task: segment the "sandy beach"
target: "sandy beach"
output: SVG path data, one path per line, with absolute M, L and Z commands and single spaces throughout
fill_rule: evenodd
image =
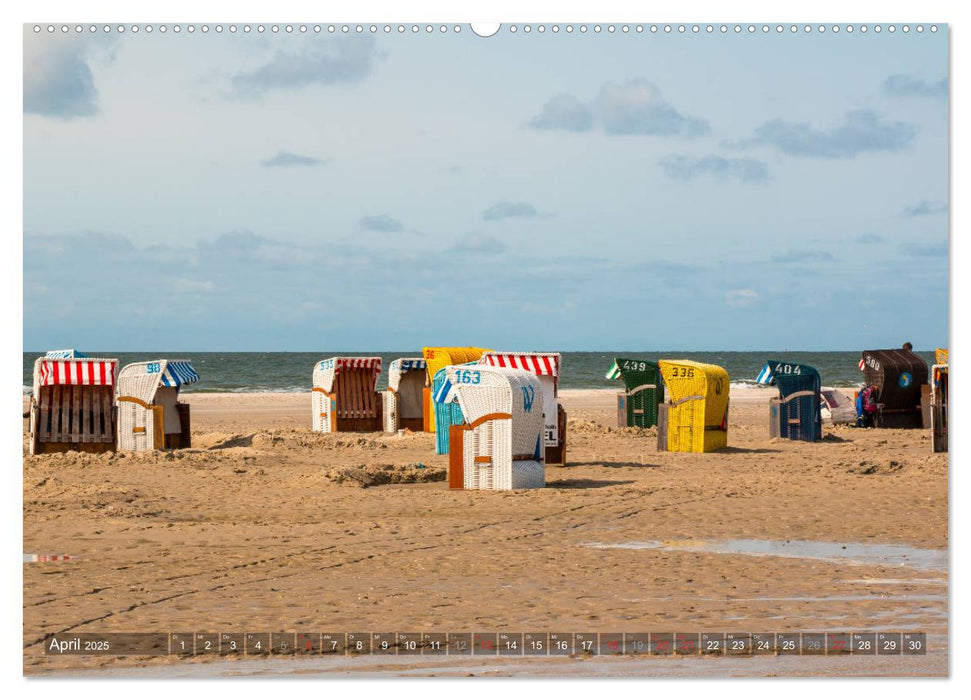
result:
M 70 561 L 24 564 L 24 673 L 189 676 L 298 673 L 601 675 L 945 675 L 947 671 L 947 455 L 931 452 L 929 431 L 824 427 L 825 440 L 814 444 L 768 438 L 767 402 L 775 390 L 733 388 L 727 449 L 711 454 L 657 453 L 655 429 L 617 429 L 614 391 L 563 391 L 561 398 L 569 417 L 566 467 L 547 467 L 547 489 L 521 492 L 450 491 L 444 480 L 448 456 L 435 456 L 433 434 L 315 434 L 310 431 L 310 394 L 185 394 L 192 410 L 193 448 L 169 452 L 27 456 L 24 422 L 24 552 L 70 555 Z M 46 634 L 77 632 L 287 632 L 350 631 L 530 631 L 653 632 L 922 631 L 928 634 L 927 656 L 671 660 L 658 658 L 465 660 L 279 660 L 48 656 L 42 649 Z

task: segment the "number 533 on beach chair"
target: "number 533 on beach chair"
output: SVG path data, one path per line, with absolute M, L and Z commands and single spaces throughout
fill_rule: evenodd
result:
M 545 460 L 543 402 L 542 387 L 536 375 L 529 371 L 497 368 L 484 365 L 472 366 L 452 366 L 445 368 L 448 391 L 460 405 L 465 423 L 451 427 L 449 474 L 450 488 L 490 490 L 509 490 L 545 487 Z
M 382 396 L 376 391 L 377 379 L 381 371 L 381 357 L 333 357 L 316 363 L 313 375 L 312 404 L 312 429 L 316 432 L 379 432 L 383 429 Z

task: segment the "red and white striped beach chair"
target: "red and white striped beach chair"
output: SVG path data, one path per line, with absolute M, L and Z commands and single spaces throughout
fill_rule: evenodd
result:
M 57 351 L 35 361 L 33 380 L 33 395 L 30 402 L 30 454 L 69 451 L 102 452 L 116 449 L 116 414 L 114 404 L 114 390 L 117 383 L 118 363 L 116 359 L 88 358 L 77 352 Z
M 544 436 L 546 464 L 564 465 L 566 461 L 566 437 L 567 415 L 558 400 L 558 381 L 561 365 L 561 353 L 527 352 L 487 352 L 479 359 L 479 363 L 501 368 L 519 369 L 531 372 L 537 376 L 543 391 L 545 432 Z
M 335 357 L 317 362 L 313 374 L 312 405 L 312 429 L 316 432 L 364 432 L 381 431 L 383 426 L 382 397 L 376 390 L 377 378 L 381 371 L 381 357 Z

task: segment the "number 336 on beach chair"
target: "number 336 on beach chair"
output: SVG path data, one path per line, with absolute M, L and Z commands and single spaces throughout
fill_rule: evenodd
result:
M 335 357 L 317 362 L 313 374 L 312 405 L 312 430 L 316 432 L 380 432 L 383 427 L 382 404 L 381 396 L 376 390 L 377 378 L 381 371 L 381 357 Z
M 465 423 L 451 427 L 449 474 L 450 488 L 509 490 L 545 487 L 543 391 L 537 376 L 530 371 L 479 366 L 451 366 L 446 368 L 447 390 L 460 405 Z
M 101 452 L 115 449 L 115 432 L 114 391 L 117 380 L 117 359 L 89 358 L 82 353 L 73 350 L 51 351 L 34 363 L 33 392 L 30 405 L 30 454 L 75 450 L 89 452 Z
M 660 360 L 658 364 L 667 387 L 670 401 L 661 405 L 658 423 L 658 450 L 676 452 L 710 452 L 727 446 L 727 437 L 730 379 L 726 370 L 719 366 L 686 360 Z
M 178 397 L 181 387 L 198 382 L 199 376 L 189 360 L 157 360 L 148 362 L 129 364 L 120 371 L 118 383 L 118 448 L 122 450 L 146 451 L 160 449 L 174 449 L 191 447 L 191 438 L 189 405 L 178 401 Z

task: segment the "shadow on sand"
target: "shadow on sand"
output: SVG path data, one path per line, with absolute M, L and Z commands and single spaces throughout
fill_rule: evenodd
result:
M 563 489 L 584 489 L 601 488 L 613 486 L 631 484 L 636 482 L 628 480 L 606 480 L 584 479 L 565 479 L 546 482 L 546 488 Z

